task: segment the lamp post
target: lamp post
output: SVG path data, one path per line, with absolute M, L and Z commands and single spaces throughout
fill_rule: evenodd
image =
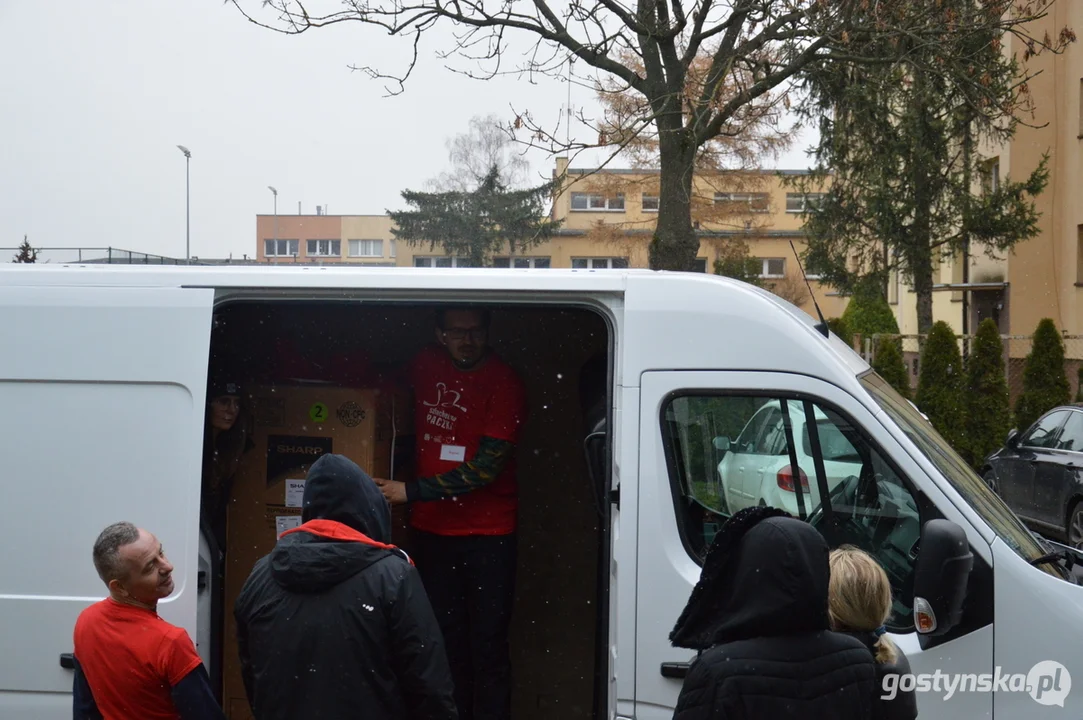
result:
M 186 263 L 190 265 L 190 189 L 189 174 L 191 151 L 182 145 L 177 145 L 178 149 L 183 153 L 186 159 Z
M 274 251 L 276 255 L 278 254 L 277 241 L 277 190 L 272 186 L 268 186 L 268 188 L 272 193 L 274 197 Z

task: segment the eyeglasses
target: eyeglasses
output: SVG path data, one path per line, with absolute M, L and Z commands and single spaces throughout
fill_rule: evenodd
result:
M 464 340 L 470 337 L 476 341 L 480 341 L 485 339 L 487 335 L 487 328 L 454 328 L 443 330 L 443 334 L 451 340 L 460 341 Z

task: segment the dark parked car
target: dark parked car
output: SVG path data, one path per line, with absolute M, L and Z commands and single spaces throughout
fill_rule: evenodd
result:
M 987 458 L 982 469 L 982 476 L 989 485 L 1032 530 L 1055 539 L 1063 539 L 1072 547 L 1083 548 L 1083 405 L 1059 406 L 1049 411 L 1021 434 L 1014 430 L 1009 433 L 1004 446 Z

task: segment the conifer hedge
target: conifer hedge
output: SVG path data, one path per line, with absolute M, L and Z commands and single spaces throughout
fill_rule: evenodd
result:
M 1010 428 L 1010 406 L 1008 386 L 1005 374 L 1002 343 L 997 325 L 992 319 L 987 318 L 979 325 L 967 364 L 967 376 L 965 402 L 966 450 L 963 454 L 974 468 L 978 469 L 985 458 L 1001 446 Z
M 1021 433 L 1048 410 L 1070 402 L 1070 385 L 1064 369 L 1065 351 L 1061 336 L 1052 319 L 1046 318 L 1040 321 L 1033 336 L 1031 352 L 1027 355 L 1023 379 L 1023 391 L 1017 402 L 1015 410 L 1015 426 Z
M 915 402 L 937 430 L 953 448 L 965 453 L 965 413 L 963 402 L 964 375 L 961 356 L 954 332 L 947 323 L 938 320 L 930 329 L 921 357 L 918 390 Z

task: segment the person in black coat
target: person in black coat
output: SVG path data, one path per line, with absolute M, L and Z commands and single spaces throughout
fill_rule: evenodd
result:
M 273 551 L 257 562 L 235 605 L 242 676 L 256 720 L 306 720 L 363 717 L 367 720 L 457 720 L 453 686 L 442 635 L 418 574 L 408 556 L 390 543 L 390 508 L 373 480 L 347 457 L 329 454 L 318 459 L 309 470 L 303 495 L 302 526 L 283 533 Z
M 677 703 L 674 720 L 774 720 L 791 717 L 806 720 L 865 720 L 872 717 L 875 675 L 873 655 L 860 640 L 829 630 L 828 598 L 829 580 L 829 548 L 816 529 L 776 508 L 762 507 L 744 509 L 725 522 L 709 548 L 700 578 L 670 636 L 673 645 L 701 651 L 691 665 Z
M 875 716 L 881 720 L 914 720 L 918 715 L 915 692 L 899 690 L 899 677 L 910 674 L 911 669 L 905 654 L 887 637 L 885 624 L 892 611 L 892 593 L 889 579 L 882 566 L 870 555 L 857 547 L 845 545 L 831 552 L 830 561 L 831 574 L 829 610 L 832 627 L 838 631 L 851 635 L 866 645 L 875 656 L 877 673 Z M 884 680 L 890 675 L 899 676 L 885 689 Z

